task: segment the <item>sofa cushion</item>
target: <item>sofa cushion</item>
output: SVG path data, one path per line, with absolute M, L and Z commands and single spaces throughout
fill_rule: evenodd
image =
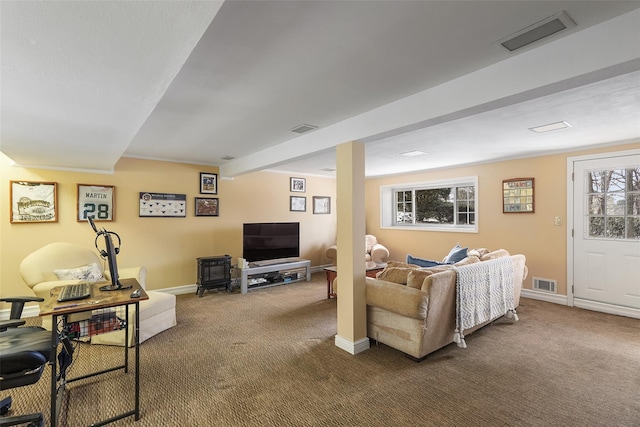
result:
M 387 281 L 400 284 L 406 284 L 409 273 L 415 269 L 407 267 L 391 267 L 387 266 L 383 271 L 379 272 L 376 276 L 376 278 Z
M 463 248 L 457 243 L 450 251 L 446 257 L 444 258 L 443 263 L 449 264 L 453 264 L 464 259 L 467 255 L 468 247 Z
M 97 263 L 91 263 L 80 267 L 67 269 L 54 269 L 53 272 L 59 280 L 81 280 L 93 283 L 103 279 L 102 271 Z
M 490 260 L 507 256 L 510 256 L 510 254 L 507 250 L 503 249 L 500 249 L 493 251 L 486 254 L 481 257 L 481 261 L 486 261 Z
M 417 289 L 422 289 L 423 291 L 428 293 L 429 289 L 429 286 L 423 287 L 424 281 L 425 283 L 425 278 L 433 274 L 452 269 L 452 265 L 445 264 L 437 266 L 428 268 L 424 268 L 416 269 L 410 272 L 407 279 L 407 286 Z
M 460 261 L 455 263 L 454 266 L 462 266 L 478 262 L 480 262 L 480 258 L 476 256 L 472 255 L 468 255 L 467 257 Z
M 387 267 L 395 267 L 414 268 L 419 268 L 419 266 L 413 264 L 409 264 L 404 262 L 390 260 L 390 261 L 387 262 Z

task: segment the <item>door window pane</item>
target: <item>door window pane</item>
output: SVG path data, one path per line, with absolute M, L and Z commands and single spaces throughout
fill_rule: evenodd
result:
M 640 233 L 638 229 L 640 221 L 640 168 L 629 168 L 625 169 L 618 169 L 590 171 L 586 173 L 586 197 L 587 203 L 585 215 L 588 217 L 586 234 L 585 238 L 632 239 L 640 239 Z

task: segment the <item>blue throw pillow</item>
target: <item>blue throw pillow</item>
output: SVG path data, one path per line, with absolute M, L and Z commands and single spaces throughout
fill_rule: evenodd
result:
M 468 247 L 462 248 L 458 243 L 455 247 L 453 247 L 445 259 L 443 263 L 449 264 L 453 264 L 462 260 L 467 257 Z
M 413 255 L 408 254 L 406 260 L 407 263 L 417 265 L 421 267 L 431 267 L 435 266 L 442 265 L 442 263 L 436 261 L 424 259 L 412 256 Z

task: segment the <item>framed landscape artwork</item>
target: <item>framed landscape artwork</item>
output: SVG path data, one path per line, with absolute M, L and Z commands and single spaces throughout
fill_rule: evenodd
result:
M 86 221 L 88 216 L 92 216 L 95 221 L 114 221 L 114 198 L 115 186 L 103 185 L 77 184 L 77 222 Z
M 535 209 L 534 200 L 534 178 L 516 178 L 514 179 L 503 180 L 502 190 L 503 194 L 503 213 L 534 213 Z
M 10 202 L 11 210 L 10 223 L 31 223 L 54 222 L 58 222 L 57 211 L 57 182 L 11 181 L 10 181 Z

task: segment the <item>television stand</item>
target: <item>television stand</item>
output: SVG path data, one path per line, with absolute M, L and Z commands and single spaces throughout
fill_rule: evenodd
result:
M 253 289 L 283 284 L 296 282 L 304 280 L 311 281 L 311 261 L 299 258 L 286 258 L 284 259 L 279 259 L 260 261 L 254 263 L 250 263 L 248 268 L 241 269 L 241 293 L 246 294 L 248 290 Z M 300 277 L 303 268 L 304 270 L 304 277 Z M 255 284 L 250 285 L 250 281 L 256 280 Z M 269 273 L 279 273 L 275 275 L 269 275 Z M 301 270 L 297 273 L 295 270 Z

